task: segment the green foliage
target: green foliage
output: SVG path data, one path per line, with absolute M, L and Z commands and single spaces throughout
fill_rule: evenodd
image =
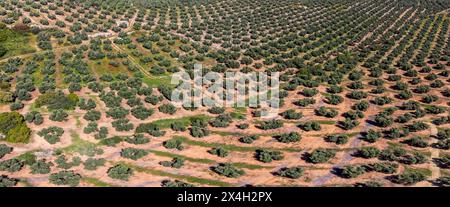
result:
M 211 126 L 216 127 L 228 127 L 229 125 L 232 121 L 232 117 L 228 114 L 220 114 L 220 115 L 216 117 L 209 122 Z
M 5 112 L 0 114 L 0 133 L 4 135 L 5 135 L 5 140 L 12 143 L 28 143 L 30 138 L 31 131 L 26 124 L 25 121 L 24 117 L 20 114 L 16 112 Z
M 356 154 L 357 156 L 368 159 L 370 158 L 374 158 L 379 156 L 380 152 L 381 151 L 377 148 L 373 147 L 364 147 L 360 149 L 356 152 Z
M 85 100 L 84 98 L 80 98 L 78 105 L 80 109 L 85 110 L 91 110 L 96 108 L 96 102 L 91 99 L 89 99 Z
M 275 129 L 283 127 L 283 122 L 280 120 L 269 120 L 267 121 L 263 121 L 258 125 L 258 129 L 259 128 L 263 130 L 266 130 Z
M 320 163 L 324 163 L 335 157 L 336 153 L 335 150 L 329 149 L 324 149 L 320 148 L 315 150 L 311 153 L 307 154 L 307 161 L 315 164 Z
M 86 134 L 88 134 L 99 131 L 98 126 L 99 125 L 95 122 L 89 122 L 87 126 L 83 129 L 83 132 Z
M 124 138 L 120 136 L 115 136 L 101 140 L 100 144 L 112 147 L 116 146 L 117 144 L 125 140 L 124 139 Z
M 278 176 L 294 179 L 298 179 L 299 178 L 303 175 L 304 169 L 302 167 L 296 166 L 297 167 L 286 168 L 282 168 L 275 172 L 274 174 Z
M 10 109 L 11 111 L 15 111 L 20 110 L 24 108 L 24 104 L 22 102 L 18 101 L 14 102 L 10 104 Z
M 427 177 L 427 176 L 424 172 L 418 171 L 408 171 L 393 177 L 392 182 L 405 185 L 412 185 L 425 180 Z
M 340 168 L 338 173 L 340 174 L 338 175 L 344 178 L 355 178 L 365 173 L 365 169 L 361 166 L 346 166 L 341 168 Z
M 25 116 L 25 120 L 29 123 L 33 123 L 37 125 L 38 125 L 42 124 L 44 120 L 43 116 L 39 112 L 35 111 L 32 111 L 28 113 Z
M 141 144 L 145 144 L 150 142 L 150 139 L 146 137 L 145 138 L 143 134 L 135 134 L 131 136 L 126 138 L 125 141 L 129 143 L 137 145 Z
M 172 159 L 174 160 L 168 161 L 161 161 L 160 163 L 162 166 L 176 168 L 181 168 L 184 164 L 185 159 L 184 158 L 176 157 L 174 158 Z
M 318 116 L 323 116 L 329 118 L 333 118 L 337 116 L 339 114 L 337 110 L 333 109 L 329 109 L 325 107 L 321 106 L 323 107 L 318 107 L 320 108 L 315 109 L 315 114 Z
M 199 138 L 207 136 L 211 133 L 210 132 L 206 127 L 201 127 L 193 126 L 189 129 L 190 131 L 191 136 Z
M 249 126 L 249 124 L 247 123 L 243 123 L 236 125 L 236 127 L 243 130 L 248 128 Z
M 4 157 L 7 154 L 11 153 L 13 151 L 13 147 L 10 147 L 4 144 L 0 144 L 0 159 Z
M 363 137 L 363 141 L 364 140 L 368 142 L 373 143 L 380 139 L 381 137 L 382 136 L 380 132 L 370 129 L 370 130 L 365 133 Z
M 215 155 L 217 155 L 219 157 L 227 157 L 229 153 L 229 152 L 221 147 L 218 147 L 214 148 L 210 150 L 208 150 L 208 153 Z
M 126 148 L 121 150 L 121 156 L 129 159 L 136 160 L 137 160 L 147 155 L 149 153 L 146 150 L 134 148 Z
M 223 107 L 219 107 L 215 106 L 210 108 L 207 110 L 207 111 L 212 114 L 221 114 L 225 112 L 225 108 Z
M 154 113 L 155 112 L 151 109 L 148 109 L 142 106 L 138 106 L 131 109 L 131 114 L 135 117 L 141 120 L 145 120 L 146 119 Z
M 160 128 L 157 124 L 153 123 L 144 123 L 142 124 L 141 124 L 136 128 L 135 133 L 147 133 L 153 136 L 158 137 L 162 136 L 167 132 L 160 130 Z
M 443 176 L 439 178 L 434 182 L 437 186 L 446 187 L 450 187 L 450 176 Z M 0 188 L 1 186 L 1 181 L 0 183 Z
M 56 92 L 48 92 L 39 96 L 36 100 L 34 105 L 38 108 L 45 106 L 50 110 L 62 109 L 67 110 L 74 110 L 76 106 L 79 101 L 79 99 L 77 95 L 72 93 L 66 96 L 63 92 L 60 91 Z
M 355 187 L 382 187 L 383 185 L 384 184 L 374 181 L 367 181 L 369 182 L 361 183 L 357 183 L 356 182 Z
M 120 119 L 124 118 L 129 114 L 129 110 L 126 109 L 122 107 L 118 106 L 119 107 L 115 107 L 111 108 L 107 111 L 106 112 L 107 117 L 112 117 L 114 119 Z
M 15 186 L 18 182 L 20 180 L 13 178 L 11 178 L 6 175 L 1 175 L 0 178 L 0 188 L 3 187 L 11 187 Z
M 131 131 L 134 127 L 134 125 L 127 119 L 120 119 L 116 120 L 111 123 L 112 125 L 116 130 L 117 131 Z
M 301 129 L 305 131 L 310 131 L 312 130 L 316 131 L 320 131 L 321 129 L 321 127 L 319 123 L 314 121 L 308 121 L 303 123 L 302 123 L 297 126 L 301 128 Z
M 306 107 L 306 106 L 314 104 L 316 102 L 315 99 L 311 98 L 303 98 L 305 99 L 300 99 L 296 101 L 295 101 L 292 103 L 298 106 L 305 107 Z
M 380 163 L 375 163 L 369 164 L 364 166 L 367 172 L 368 171 L 373 171 L 388 174 L 392 174 L 396 172 L 399 166 L 398 164 L 389 162 L 382 162 Z
M 171 123 L 171 129 L 175 131 L 185 131 L 186 129 L 186 127 L 184 123 L 178 121 L 174 121 L 176 122 Z
M 23 168 L 24 164 L 24 162 L 23 161 L 16 158 L 13 158 L 8 160 L 2 161 L 0 163 L 0 171 L 14 172 L 18 172 L 19 171 Z
M 125 165 L 121 164 L 118 164 L 108 170 L 107 173 L 110 178 L 127 181 L 133 174 L 133 170 Z
M 71 168 L 74 167 L 79 166 L 81 163 L 81 159 L 78 157 L 73 157 L 71 162 L 68 162 L 68 159 L 64 156 L 66 155 L 59 155 L 55 161 L 55 164 L 56 162 L 58 168 L 61 168 L 66 170 Z
M 68 116 L 67 112 L 66 112 L 62 109 L 56 109 L 52 111 L 49 117 L 50 120 L 60 122 L 66 121 Z
M 325 141 L 335 143 L 339 145 L 344 144 L 346 144 L 348 141 L 348 136 L 344 134 L 335 134 L 333 135 L 328 135 L 325 137 Z
M 51 169 L 51 166 L 53 166 L 53 163 L 49 162 L 45 162 L 47 161 L 44 159 L 42 160 L 36 161 L 35 163 L 30 166 L 31 172 L 33 174 L 46 174 L 50 173 Z
M 94 170 L 98 169 L 98 167 L 103 166 L 105 165 L 106 161 L 105 159 L 101 158 L 97 159 L 93 158 L 89 158 L 82 164 L 84 165 L 84 169 L 93 171 Z
M 101 112 L 99 111 L 94 110 L 91 110 L 87 111 L 85 115 L 82 117 L 86 120 L 91 121 L 96 121 L 100 120 L 101 116 Z
M 53 126 L 51 127 L 45 128 L 38 132 L 37 134 L 45 139 L 48 143 L 53 144 L 54 144 L 60 141 L 60 137 L 64 134 L 64 130 L 62 128 Z
M 437 160 L 438 163 L 441 168 L 450 168 L 450 154 L 447 154 L 438 159 Z
M 163 104 L 159 106 L 158 109 L 159 111 L 163 113 L 172 115 L 177 111 L 175 106 L 171 104 Z
M 257 160 L 262 162 L 267 163 L 271 162 L 274 160 L 282 160 L 284 157 L 282 153 L 278 151 L 273 151 L 262 149 L 258 149 L 260 150 L 256 150 L 255 156 Z
M 428 142 L 426 141 L 422 138 L 418 136 L 415 136 L 409 139 L 404 140 L 403 142 L 411 146 L 422 148 L 424 148 L 428 147 Z
M 183 150 L 184 148 L 184 146 L 182 146 L 182 141 L 177 139 L 171 139 L 169 140 L 168 140 L 164 142 L 163 141 L 163 146 L 168 149 L 172 149 Z
M 165 180 L 163 181 L 162 182 L 162 187 L 194 187 L 194 185 L 181 181 L 177 180 L 172 181 L 170 180 Z
M 232 178 L 236 178 L 241 176 L 245 174 L 245 172 L 233 166 L 232 164 L 228 163 L 221 163 L 216 166 L 212 167 L 212 170 L 218 174 L 221 175 Z
M 278 136 L 276 136 L 276 138 L 279 142 L 286 143 L 299 142 L 301 139 L 302 138 L 300 134 L 296 132 L 292 132 L 288 133 L 284 133 Z
M 301 112 L 297 112 L 293 109 L 290 109 L 285 111 L 279 114 L 282 116 L 286 119 L 295 120 L 299 119 L 303 117 L 303 114 Z
M 26 152 L 16 157 L 16 159 L 20 160 L 22 162 L 26 165 L 31 165 L 35 163 L 36 161 L 36 155 L 35 157 L 34 153 L 30 152 Z
M 247 136 L 246 136 L 239 138 L 239 141 L 243 143 L 249 144 L 258 139 L 260 137 L 256 135 L 249 135 Z
M 76 173 L 73 171 L 64 171 L 66 170 L 55 173 L 54 173 L 49 176 L 49 179 L 50 183 L 57 185 L 65 185 L 73 187 L 78 186 L 81 178 L 81 175 Z

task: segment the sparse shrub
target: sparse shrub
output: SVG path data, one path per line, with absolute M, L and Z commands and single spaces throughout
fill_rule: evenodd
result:
M 125 165 L 121 164 L 118 164 L 108 170 L 107 173 L 110 178 L 127 181 L 133 174 L 133 170 Z
M 326 162 L 335 157 L 336 153 L 334 150 L 330 149 L 324 149 L 320 148 L 315 150 L 311 153 L 307 154 L 307 161 L 315 164 L 319 163 L 323 163 Z
M 340 145 L 341 144 L 346 144 L 348 141 L 348 136 L 344 134 L 337 134 L 333 135 L 329 135 L 325 137 L 325 141 L 330 142 L 332 142 Z
M 271 162 L 274 160 L 282 160 L 284 157 L 282 153 L 278 151 L 273 151 L 262 149 L 258 149 L 260 150 L 256 150 L 255 156 L 257 160 L 262 162 L 267 163 Z
M 134 160 L 137 160 L 147 155 L 149 153 L 146 150 L 133 148 L 124 148 L 126 149 L 122 149 L 121 154 L 122 157 Z
M 182 145 L 182 141 L 178 139 L 172 139 L 168 140 L 164 142 L 163 141 L 163 146 L 168 149 L 173 149 L 182 150 L 185 148 Z
M 236 178 L 241 176 L 245 174 L 245 172 L 233 166 L 229 163 L 220 163 L 220 164 L 214 167 L 212 167 L 212 170 L 220 175 L 221 175 L 232 178 Z
M 287 168 L 282 168 L 276 172 L 274 174 L 278 176 L 294 179 L 297 179 L 301 177 L 304 171 L 305 170 L 301 167 L 297 167 L 299 166 L 295 167 Z

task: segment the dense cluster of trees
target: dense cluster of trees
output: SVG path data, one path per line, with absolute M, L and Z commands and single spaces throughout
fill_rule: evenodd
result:
M 14 143 L 28 143 L 30 138 L 31 131 L 30 129 L 26 124 L 24 117 L 20 114 L 16 112 L 5 112 L 0 114 L 0 133 L 4 135 L 4 140 Z
M 51 174 L 49 177 L 50 184 L 51 183 L 57 185 L 65 185 L 73 187 L 78 186 L 81 178 L 81 175 L 76 173 L 73 171 L 59 171 L 61 172 Z
M 71 110 L 75 109 L 76 106 L 79 101 L 79 99 L 77 95 L 72 93 L 67 95 L 66 95 L 61 91 L 58 91 L 54 92 L 49 92 L 41 95 L 36 99 L 34 103 L 37 108 L 44 106 L 51 110 L 63 109 L 66 110 Z
M 338 121 L 336 125 L 344 130 L 352 130 L 365 122 L 383 129 L 371 129 L 361 133 L 361 139 L 373 144 L 382 138 L 397 140 L 414 147 L 450 149 L 449 132 L 441 129 L 435 137 L 440 140 L 431 146 L 425 138 L 408 135 L 429 129 L 429 125 L 416 119 L 446 112 L 445 107 L 435 105 L 442 96 L 449 97 L 450 92 L 444 88 L 448 73 L 445 69 L 448 64 L 448 45 L 446 41 L 448 22 L 444 15 L 437 13 L 449 5 L 444 0 L 437 3 L 423 2 L 419 5 L 403 1 L 380 4 L 373 0 L 354 5 L 349 2 L 308 2 L 309 8 L 294 7 L 288 2 L 258 2 L 263 10 L 249 14 L 249 22 L 237 20 L 235 16 L 227 14 L 237 9 L 246 11 L 256 5 L 252 2 L 240 2 L 228 5 L 224 10 L 221 4 L 200 3 L 202 7 L 186 4 L 158 3 L 143 6 L 140 10 L 131 9 L 128 3 L 120 2 L 115 5 L 104 5 L 110 3 L 82 4 L 76 10 L 74 2 L 15 2 L 11 5 L 1 4 L 0 16 L 3 22 L 11 24 L 21 19 L 25 25 L 32 22 L 28 15 L 37 18 L 40 24 L 67 27 L 68 31 L 30 29 L 37 35 L 38 47 L 44 50 L 52 49 L 51 38 L 56 38 L 59 44 L 66 43 L 81 45 L 68 52 L 64 52 L 58 62 L 63 69 L 56 71 L 56 61 L 49 51 L 45 61 L 36 54 L 31 62 L 14 58 L 7 61 L 1 68 L 1 82 L 10 86 L 14 78 L 16 91 L 2 95 L 0 99 L 9 102 L 11 110 L 20 110 L 25 107 L 22 101 L 32 100 L 31 94 L 35 89 L 35 78 L 44 75 L 37 88 L 41 94 L 34 103 L 37 108 L 45 106 L 50 110 L 50 121 L 65 121 L 69 115 L 65 110 L 73 110 L 77 105 L 87 113 L 82 117 L 90 122 L 83 130 L 110 147 L 124 141 L 133 144 L 144 144 L 150 142 L 141 132 L 158 137 L 166 135 L 159 125 L 153 124 L 139 124 L 133 136 L 107 138 L 108 132 L 106 127 L 98 127 L 96 121 L 102 119 L 100 109 L 95 110 L 97 104 L 91 99 L 80 99 L 74 94 L 66 94 L 56 89 L 55 73 L 62 71 L 63 82 L 68 85 L 71 93 L 79 91 L 85 86 L 97 93 L 108 108 L 105 114 L 115 120 L 110 123 L 118 131 L 131 131 L 135 125 L 126 117 L 130 114 L 141 121 L 151 116 L 156 108 L 167 116 L 174 114 L 179 110 L 162 99 L 170 99 L 172 88 L 164 84 L 160 85 L 155 95 L 152 88 L 143 86 L 143 74 L 126 56 L 131 55 L 150 68 L 149 72 L 156 75 L 164 75 L 180 70 L 173 67 L 178 64 L 193 77 L 194 62 L 206 60 L 214 61 L 212 68 L 204 68 L 203 72 L 214 71 L 223 73 L 230 69 L 248 73 L 255 69 L 262 69 L 268 72 L 281 72 L 280 80 L 285 83 L 279 95 L 282 99 L 295 94 L 303 97 L 294 99 L 293 104 L 301 108 L 312 106 L 316 116 L 339 118 L 339 111 L 324 105 L 341 105 L 348 102 L 352 109 L 341 114 L 344 119 Z M 420 153 L 413 153 L 397 148 L 380 149 L 373 147 L 365 147 L 357 150 L 354 155 L 368 159 L 372 158 L 411 165 L 427 162 L 427 157 Z M 27 142 L 30 131 L 26 125 L 10 119 L 4 125 L 0 116 L 0 132 L 13 141 Z M 92 61 L 108 60 L 108 67 L 118 69 L 120 65 L 126 67 L 135 77 L 129 77 L 125 73 L 100 75 L 99 81 L 91 72 L 86 58 Z M 349 178 L 356 177 L 366 171 L 391 172 L 393 167 L 385 163 L 377 163 L 366 166 L 346 166 L 341 169 L 341 176 Z M 211 107 L 207 112 L 219 115 L 208 122 L 213 127 L 227 127 L 231 125 L 233 116 L 225 113 L 225 108 Z M 335 156 L 335 151 L 330 149 L 317 149 L 306 156 L 307 161 L 314 163 L 327 162 Z M 192 137 L 204 137 L 210 134 L 207 121 L 193 120 L 189 129 Z M 256 126 L 261 130 L 281 129 L 284 125 L 282 120 L 261 121 Z M 296 132 L 279 134 L 273 137 L 283 143 L 299 142 L 302 137 Z M 262 149 L 256 153 L 257 159 L 266 162 L 281 157 L 279 153 Z M 345 145 L 349 138 L 348 134 L 335 134 L 324 137 L 325 141 Z M 321 121 L 306 121 L 298 126 L 305 131 L 321 131 Z M 59 139 L 57 129 L 38 132 L 50 143 L 56 143 Z M 289 109 L 279 114 L 285 119 L 296 120 L 302 118 L 303 114 L 295 109 Z M 135 160 L 143 155 L 142 150 L 127 148 L 122 150 L 122 156 Z M 401 100 L 405 100 L 401 105 L 386 108 L 374 116 L 365 119 L 364 114 L 369 108 L 379 111 L 380 106 L 389 106 Z M 43 118 L 39 112 L 29 112 L 24 118 L 29 123 L 42 124 Z M 164 142 L 165 148 L 183 150 L 181 139 L 172 139 Z M 87 37 L 96 32 L 110 32 L 118 37 L 113 40 Z M 186 131 L 187 124 L 175 121 L 170 127 L 175 131 Z M 433 117 L 433 124 L 440 125 L 450 123 L 450 117 Z M 245 135 L 238 140 L 244 143 L 251 143 L 258 139 L 258 135 Z M 130 54 L 113 52 L 112 43 L 128 48 Z M 223 157 L 230 153 L 222 148 L 213 148 L 209 153 Z M 145 33 L 138 33 L 137 38 L 127 35 L 126 28 L 149 31 Z M 295 18 L 299 14 L 304 17 L 312 16 L 317 12 L 323 12 L 323 22 L 312 18 Z M 131 20 L 136 15 L 134 26 L 123 23 L 116 25 L 113 19 Z M 414 175 L 399 176 L 399 183 L 410 183 L 407 179 L 420 180 Z M 296 167 L 283 170 L 284 175 L 302 174 Z M 290 21 L 290 25 L 272 28 L 274 22 Z M 265 111 L 259 108 L 252 111 L 255 117 L 260 117 Z M 348 19 L 362 23 L 348 29 Z M 58 166 L 72 166 L 62 159 L 58 159 Z M 187 185 L 177 181 L 171 181 L 168 185 L 180 186 Z M 414 12 L 408 9 L 411 5 L 425 12 Z M 90 160 L 88 166 L 95 166 L 102 161 Z M 249 124 L 237 124 L 238 129 L 247 129 Z M 363 183 L 362 186 L 376 186 L 378 183 Z M 319 88 L 324 84 L 328 84 L 325 93 Z M 147 108 L 141 98 L 155 108 Z M 377 19 L 366 19 L 368 15 L 381 17 Z M 221 171 L 233 171 L 231 165 Z M 14 164 L 16 161 L 7 161 L 4 165 Z M 38 168 L 47 165 L 39 161 Z M 214 50 L 210 48 L 213 44 L 220 49 Z M 268 14 L 272 18 L 259 18 Z M 22 19 L 18 10 L 25 14 Z M 60 21 L 56 16 L 65 16 Z M 309 23 L 307 28 L 299 26 Z M 180 34 L 181 38 L 171 33 Z M 146 53 L 139 50 L 143 47 Z M 192 107 L 185 110 L 196 110 Z M 11 77 L 20 72 L 17 77 Z

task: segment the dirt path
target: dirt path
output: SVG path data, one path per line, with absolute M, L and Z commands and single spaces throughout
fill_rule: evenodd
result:
M 2 62 L 6 62 L 11 59 L 18 58 L 24 58 L 29 57 L 36 54 L 39 54 L 44 53 L 49 51 L 47 50 L 41 50 L 43 51 L 39 51 L 31 53 L 24 54 L 10 57 L 2 59 L 0 59 L 0 63 Z M 79 45 L 70 45 L 72 46 L 67 46 L 55 48 L 52 49 L 52 51 L 56 51 L 60 50 L 65 49 L 76 47 Z
M 317 178 L 312 181 L 313 185 L 315 186 L 319 186 L 323 185 L 330 180 L 335 177 L 337 176 L 331 172 L 323 176 Z M 353 151 L 347 151 L 339 162 L 339 163 L 333 166 L 332 169 L 334 168 L 341 167 L 346 165 L 353 159 L 352 155 Z M 351 142 L 350 147 L 351 148 L 355 148 L 359 147 L 361 143 L 361 139 L 358 137 Z M 373 127 L 373 125 L 366 121 L 364 127 L 361 131 L 363 132 L 368 130 Z M 372 118 L 371 116 L 367 118 L 367 120 L 371 120 Z
M 431 179 L 434 180 L 440 177 L 441 175 L 440 169 L 437 165 L 437 164 L 432 161 L 440 157 L 440 150 L 432 147 L 430 149 L 431 154 L 431 158 L 432 162 L 430 167 L 431 173 L 432 171 Z M 435 135 L 438 133 L 438 130 L 435 124 L 430 124 L 430 135 L 434 136 Z M 439 140 L 436 139 L 433 139 L 433 143 L 435 143 Z

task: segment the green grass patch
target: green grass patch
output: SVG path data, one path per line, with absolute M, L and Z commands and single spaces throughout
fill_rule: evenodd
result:
M 173 158 L 177 157 L 185 159 L 187 161 L 198 163 L 207 164 L 213 164 L 218 163 L 214 160 L 207 159 L 201 158 L 195 158 L 189 157 L 182 155 L 180 155 L 173 153 L 161 151 L 153 150 L 149 149 L 151 150 L 146 150 L 149 152 L 154 154 L 158 156 Z M 255 169 L 274 168 L 272 167 L 268 167 L 264 166 L 256 165 L 245 163 L 231 163 L 235 166 L 241 168 L 251 169 Z
M 35 42 L 36 38 L 31 35 L 30 33 L 15 31 L 11 29 L 5 28 L 4 29 L 0 29 L 0 58 L 6 58 L 25 54 L 30 53 L 36 52 L 35 45 L 29 43 Z
M 229 132 L 219 131 L 213 130 L 211 131 L 214 135 L 215 134 L 222 136 L 244 136 L 245 134 L 238 132 Z
M 196 177 L 186 175 L 174 174 L 167 172 L 154 169 L 146 168 L 130 164 L 131 163 L 122 163 L 125 165 L 133 169 L 138 172 L 150 174 L 159 176 L 163 176 L 172 178 L 177 179 L 184 180 L 191 183 L 196 183 L 206 185 L 224 187 L 230 187 L 234 186 L 233 184 L 221 181 L 215 180 Z
M 170 87 L 174 87 L 171 83 L 171 77 L 167 75 L 165 76 L 152 76 L 150 77 L 145 75 L 143 78 L 143 82 L 149 87 L 156 88 L 161 85 L 165 85 Z
M 327 125 L 332 125 L 336 124 L 336 121 L 328 120 L 316 120 L 318 121 L 314 121 L 320 124 Z
M 186 127 L 190 125 L 190 120 L 194 118 L 199 118 L 203 119 L 207 121 L 212 118 L 212 117 L 204 115 L 198 115 L 194 116 L 189 116 L 176 119 L 162 119 L 152 122 L 152 123 L 157 125 L 158 126 L 162 129 L 170 128 L 172 123 L 176 122 L 180 122 L 181 123 Z
M 96 187 L 117 187 L 116 185 L 110 184 L 102 181 L 96 178 L 88 177 L 83 177 L 82 180 L 83 181 L 93 185 Z
M 250 147 L 252 146 L 246 147 L 233 145 L 217 143 L 211 143 L 199 141 L 192 140 L 188 138 L 180 136 L 175 136 L 172 138 L 180 140 L 184 143 L 189 145 L 193 145 L 198 146 L 211 148 L 216 147 L 221 147 L 227 150 L 234 151 L 238 151 L 245 152 L 254 151 L 258 149 L 278 150 L 292 152 L 298 152 L 302 151 L 301 149 L 291 148 L 274 148 L 254 147 Z
M 97 155 L 95 154 L 100 154 L 98 147 L 97 149 L 97 144 L 84 140 L 80 138 L 79 134 L 78 134 L 72 130 L 68 132 L 72 139 L 72 143 L 69 147 L 62 148 L 62 151 L 69 154 L 78 153 L 82 155 L 93 156 Z
M 427 176 L 431 176 L 432 175 L 432 171 L 430 169 L 424 168 L 415 168 L 408 166 L 404 166 L 405 168 L 404 172 L 406 173 L 407 172 L 418 172 L 423 174 Z

